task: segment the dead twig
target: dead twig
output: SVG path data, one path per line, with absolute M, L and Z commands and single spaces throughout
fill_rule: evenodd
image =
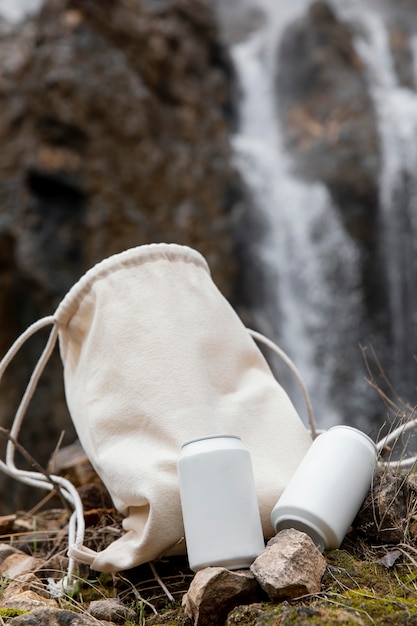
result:
M 157 572 L 153 562 L 149 562 L 149 565 L 155 578 L 155 579 L 162 589 L 170 601 L 174 601 L 174 598 L 165 585 L 162 580 L 159 576 Z
M 370 348 L 374 362 L 375 362 L 380 379 L 386 387 L 387 391 L 383 391 L 380 384 L 375 380 L 375 376 L 370 365 L 369 359 L 367 355 L 367 348 L 361 345 L 360 346 L 366 369 L 370 378 L 366 380 L 375 390 L 384 402 L 398 417 L 399 413 L 403 418 L 408 417 L 408 413 L 413 412 L 413 407 L 399 396 L 386 374 L 378 356 L 372 346 Z

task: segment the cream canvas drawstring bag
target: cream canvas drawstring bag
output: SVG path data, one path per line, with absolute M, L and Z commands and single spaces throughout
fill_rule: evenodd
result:
M 176 464 L 182 444 L 191 439 L 219 434 L 239 435 L 250 452 L 264 533 L 267 538 L 274 534 L 270 520 L 272 508 L 311 444 L 311 437 L 286 393 L 274 377 L 253 337 L 275 347 L 261 335 L 247 329 L 213 282 L 206 260 L 195 249 L 175 244 L 151 244 L 130 249 L 98 263 L 77 282 L 64 298 L 54 314 L 35 323 L 15 343 L 0 363 L 0 376 L 26 339 L 43 326 L 52 325 L 49 341 L 36 367 L 15 418 L 2 469 L 25 482 L 48 489 L 59 488 L 75 510 L 70 526 L 70 568 L 79 560 L 100 571 L 121 571 L 155 559 L 175 549 L 185 551 Z M 80 441 L 93 466 L 107 488 L 116 507 L 124 516 L 124 534 L 100 553 L 83 546 L 84 528 L 82 506 L 77 492 L 67 480 L 17 469 L 14 462 L 15 444 L 25 411 L 58 337 L 62 361 L 67 404 Z

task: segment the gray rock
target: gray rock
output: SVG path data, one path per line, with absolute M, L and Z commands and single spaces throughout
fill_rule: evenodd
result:
M 14 606 L 13 603 L 16 599 L 17 596 L 21 596 L 22 593 L 29 591 L 34 593 L 33 599 L 40 601 L 42 605 L 45 604 L 44 600 L 47 599 L 46 604 L 49 604 L 51 597 L 50 593 L 42 582 L 35 573 L 31 572 L 23 573 L 15 579 L 10 579 L 6 576 L 4 580 L 7 581 L 4 588 L 2 598 L 3 603 L 7 601 L 9 602 L 9 606 Z M 52 605 L 58 607 L 53 602 Z
M 86 270 L 103 258 L 133 246 L 159 241 L 176 242 L 197 248 L 208 260 L 216 283 L 227 297 L 236 294 L 237 259 L 232 234 L 232 211 L 239 203 L 229 137 L 233 106 L 231 97 L 232 67 L 228 55 L 221 44 L 212 12 L 200 0 L 138 3 L 122 0 L 106 3 L 77 0 L 46 0 L 42 11 L 5 34 L 0 33 L 0 132 L 2 149 L 0 155 L 0 354 L 4 354 L 16 337 L 33 321 L 54 311 L 61 298 Z M 68 443 L 76 437 L 66 406 L 59 355 L 55 352 L 44 374 L 32 410 L 32 420 L 22 429 L 21 444 L 29 449 L 36 440 L 35 459 L 45 467 L 63 429 Z M 26 358 L 10 364 L 0 391 L 3 426 L 8 427 L 43 343 L 41 336 L 28 344 Z M 7 513 L 35 505 L 40 498 L 32 489 L 0 476 L 0 511 Z M 41 437 L 36 434 L 45 422 L 49 425 Z
M 31 589 L 24 590 L 16 585 L 12 585 L 6 588 L 1 604 L 2 608 L 11 608 L 31 612 L 35 610 L 46 611 L 57 609 L 58 605 L 56 601 L 50 598 L 47 598 Z
M 23 553 L 12 553 L 4 559 L 0 566 L 0 575 L 7 576 L 12 579 L 14 579 L 27 573 L 32 572 L 41 564 L 41 560 Z
M 278 602 L 296 598 L 307 594 L 318 593 L 321 587 L 321 579 L 326 568 L 326 561 L 309 536 L 304 533 L 294 529 L 287 529 L 279 532 L 267 545 L 265 549 L 252 565 L 250 569 L 260 585 L 272 600 Z
M 94 618 L 83 614 L 78 614 L 68 610 L 52 609 L 37 609 L 23 615 L 17 616 L 8 621 L 8 626 L 96 626 L 101 623 Z
M 246 570 L 231 571 L 221 567 L 209 567 L 197 572 L 191 584 L 189 590 L 184 596 L 182 602 L 186 613 L 193 621 L 195 626 L 214 626 L 223 624 L 229 612 L 240 604 L 248 604 L 257 600 L 257 583 L 250 571 Z
M 107 599 L 91 601 L 87 612 L 93 617 L 100 620 L 107 620 L 119 624 L 124 624 L 127 620 L 132 621 L 136 620 L 136 614 L 134 610 L 126 606 L 116 598 L 109 598 Z

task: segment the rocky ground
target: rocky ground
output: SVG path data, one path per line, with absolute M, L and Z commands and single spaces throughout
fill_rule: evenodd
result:
M 180 624 L 187 626 L 255 624 L 259 626 L 300 624 L 417 625 L 417 483 L 413 474 L 381 469 L 376 476 L 371 490 L 340 549 L 324 553 L 325 565 L 319 588 L 309 593 L 295 589 L 275 601 L 259 586 L 247 596 L 241 595 L 230 601 L 227 615 L 218 612 L 221 603 L 219 594 L 206 613 L 192 619 L 184 612 L 183 599 L 195 577 L 188 568 L 185 556 L 166 559 L 115 574 L 99 574 L 82 565 L 77 577 L 77 589 L 67 596 L 51 597 L 51 580 L 59 580 L 66 572 L 67 525 L 70 514 L 56 496 L 46 498 L 30 511 L 0 517 L 0 623 L 12 626 L 70 625 L 115 624 L 155 626 L 165 624 Z M 86 460 L 75 456 L 76 462 L 64 471 L 78 484 L 85 508 L 86 530 L 86 543 L 96 549 L 106 545 L 122 532 L 120 517 L 111 505 L 106 492 Z

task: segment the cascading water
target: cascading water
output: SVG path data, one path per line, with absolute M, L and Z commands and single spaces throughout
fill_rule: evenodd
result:
M 341 412 L 332 402 L 332 372 L 335 367 L 337 341 L 329 335 L 329 326 L 337 315 L 337 333 L 348 333 L 352 318 L 361 306 L 356 287 L 358 282 L 357 251 L 344 232 L 324 185 L 302 183 L 291 174 L 291 166 L 284 152 L 276 111 L 273 79 L 275 71 L 276 47 L 288 21 L 296 17 L 296 8 L 305 10 L 309 2 L 293 3 L 291 12 L 283 10 L 290 3 L 273 1 L 263 8 L 269 12 L 264 28 L 251 36 L 248 40 L 233 47 L 232 54 L 237 69 L 242 91 L 241 118 L 240 128 L 234 139 L 236 159 L 240 172 L 251 190 L 258 210 L 262 212 L 267 224 L 267 234 L 253 254 L 258 256 L 265 270 L 269 294 L 269 304 L 261 310 L 255 308 L 254 315 L 258 327 L 271 336 L 288 352 L 303 376 L 310 393 L 319 426 L 325 427 L 342 421 Z M 295 390 L 287 380 L 293 400 L 298 404 Z
M 415 388 L 414 351 L 416 347 L 417 299 L 417 275 L 416 270 L 417 244 L 417 92 L 413 88 L 401 86 L 396 72 L 387 29 L 382 14 L 377 11 L 367 10 L 352 3 L 352 7 L 343 13 L 345 18 L 354 22 L 360 20 L 362 35 L 355 38 L 356 48 L 367 66 L 370 91 L 376 109 L 383 160 L 380 176 L 380 219 L 381 237 L 385 253 L 385 270 L 388 287 L 392 354 L 392 376 L 402 392 L 411 395 Z M 414 84 L 417 85 L 417 40 L 415 36 L 410 47 L 414 58 Z
M 14 23 L 19 21 L 27 14 L 37 11 L 44 0 L 0 0 L 0 17 L 4 18 L 8 22 Z
M 254 311 L 255 320 L 260 330 L 271 336 L 285 349 L 301 371 L 311 395 L 318 425 L 324 427 L 345 421 L 371 431 L 367 413 L 373 392 L 364 381 L 366 373 L 358 345 L 368 342 L 360 283 L 359 257 L 357 248 L 341 224 L 339 215 L 323 185 L 307 185 L 291 174 L 291 164 L 284 150 L 278 121 L 275 77 L 277 53 L 281 35 L 290 22 L 307 12 L 311 0 L 289 3 L 284 0 L 265 0 L 259 5 L 265 13 L 264 25 L 246 39 L 230 48 L 242 90 L 240 126 L 234 138 L 236 163 L 253 196 L 256 208 L 262 215 L 267 225 L 267 233 L 261 241 L 253 244 L 252 254 L 263 265 L 268 287 L 268 304 Z M 398 211 L 398 189 L 406 173 L 412 181 L 415 177 L 417 141 L 417 94 L 410 89 L 399 88 L 392 66 L 385 24 L 375 8 L 365 11 L 362 3 L 335 1 L 331 3 L 338 17 L 361 25 L 354 45 L 368 67 L 368 80 L 378 116 L 383 165 L 380 184 L 381 230 L 385 256 L 392 332 L 393 360 L 400 369 L 406 357 L 407 331 L 415 321 L 414 271 L 410 262 L 416 255 L 416 239 L 409 236 L 417 220 L 415 191 Z M 338 370 L 345 389 L 335 394 L 335 374 Z M 289 390 L 298 408 L 302 412 L 294 390 Z

